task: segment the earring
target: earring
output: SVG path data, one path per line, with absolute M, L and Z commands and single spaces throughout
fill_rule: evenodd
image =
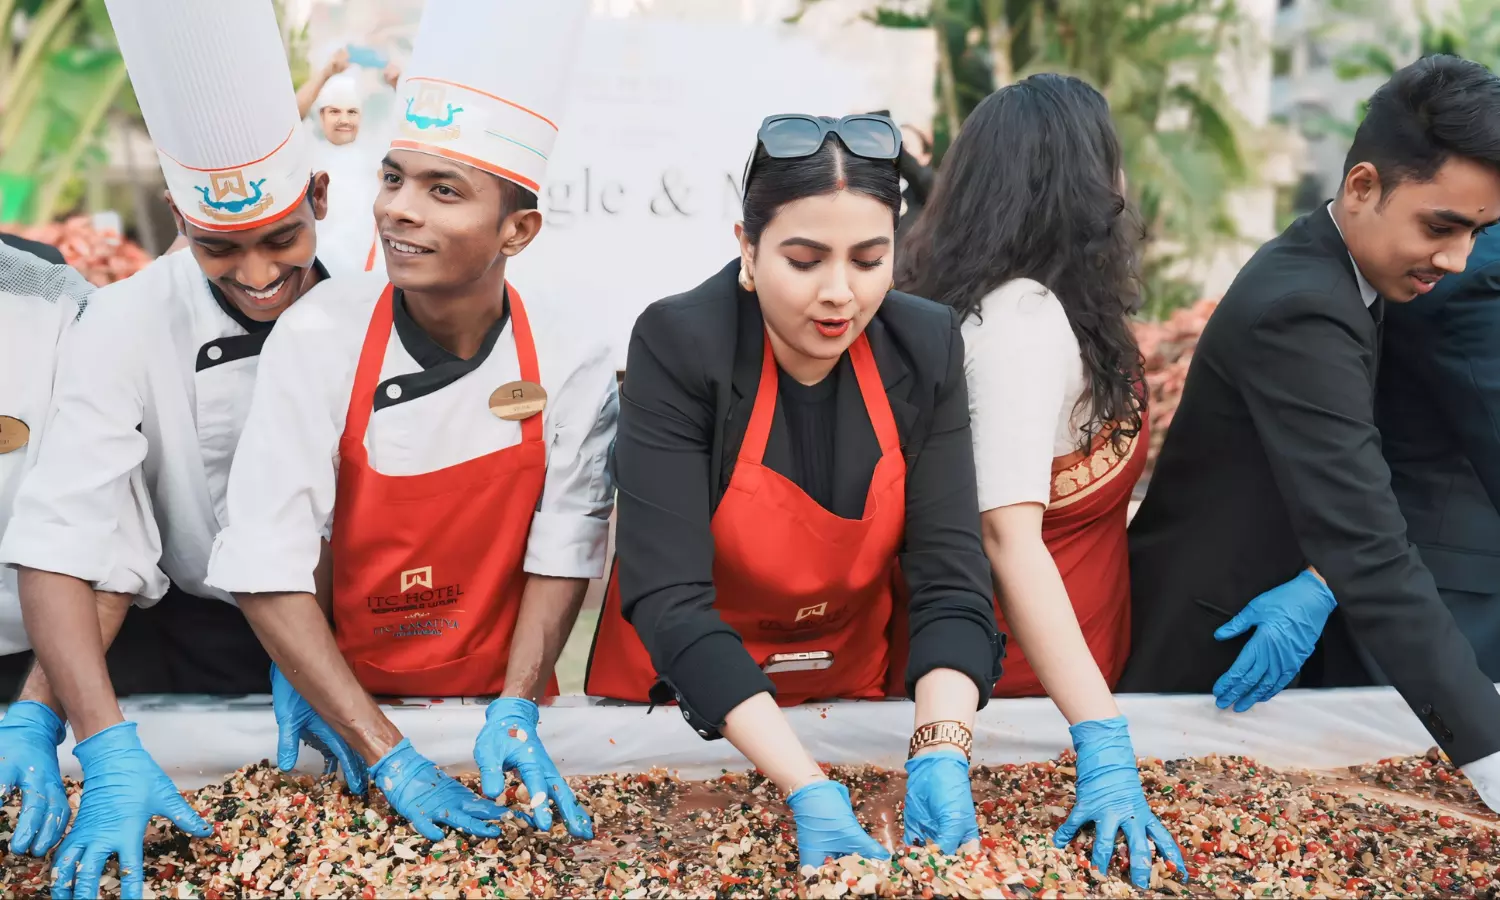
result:
M 755 293 L 755 286 L 753 278 L 742 260 L 738 280 L 739 286 L 747 292 Z

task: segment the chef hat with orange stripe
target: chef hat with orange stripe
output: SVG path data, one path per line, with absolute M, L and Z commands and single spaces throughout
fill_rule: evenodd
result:
M 410 63 L 406 67 L 397 108 L 399 126 L 390 148 L 436 155 L 487 171 L 535 193 L 539 192 L 557 134 L 569 80 L 587 11 L 587 0 L 428 0 L 424 8 Z
M 313 166 L 308 132 L 302 128 L 283 43 L 272 0 L 106 0 L 106 5 L 145 123 L 154 143 L 172 200 L 189 223 L 211 231 L 239 231 L 266 225 L 286 215 L 305 198 Z

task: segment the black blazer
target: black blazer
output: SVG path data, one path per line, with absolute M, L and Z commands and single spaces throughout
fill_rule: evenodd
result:
M 1500 696 L 1482 673 L 1406 534 L 1374 421 L 1374 397 L 1383 303 L 1365 308 L 1347 249 L 1326 209 L 1319 209 L 1261 248 L 1239 274 L 1201 336 L 1176 415 L 1145 498 L 1130 530 L 1133 622 L 1132 655 L 1119 690 L 1205 692 L 1234 661 L 1246 639 L 1217 643 L 1211 634 L 1256 596 L 1313 565 L 1326 580 L 1339 604 L 1303 674 L 1304 684 L 1343 685 L 1366 678 L 1350 638 L 1366 649 L 1444 750 L 1460 765 L 1500 751 Z
M 662 679 L 694 719 L 717 728 L 731 709 L 758 692 L 774 691 L 770 680 L 714 609 L 712 516 L 729 482 L 755 399 L 764 349 L 764 326 L 756 296 L 737 287 L 737 259 L 694 290 L 653 303 L 637 320 L 629 346 L 614 459 L 618 492 L 617 562 L 623 615 L 636 628 Z M 908 693 L 916 680 L 934 668 L 953 668 L 971 676 L 985 702 L 998 675 L 1000 646 L 991 603 L 991 575 L 981 542 L 961 336 L 954 311 L 904 293 L 890 292 L 866 331 L 897 425 L 907 466 L 906 536 L 899 558 L 911 590 L 911 652 L 906 677 Z M 880 450 L 853 376 L 840 378 L 836 402 L 839 439 L 835 464 L 834 507 L 862 506 Z M 791 478 L 791 446 L 778 405 L 763 464 Z
M 1464 273 L 1445 277 L 1428 295 L 1390 310 L 1375 409 L 1396 496 L 1406 519 L 1408 534 L 1440 588 L 1488 595 L 1500 593 L 1500 389 L 1500 229 L 1478 237 Z

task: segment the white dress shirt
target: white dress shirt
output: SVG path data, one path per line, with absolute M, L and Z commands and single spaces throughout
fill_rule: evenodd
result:
M 14 521 L 0 550 L 0 561 L 98 581 L 109 573 L 108 538 L 119 526 L 118 500 L 132 472 L 141 467 L 162 542 L 159 568 L 186 593 L 233 602 L 229 594 L 208 588 L 204 580 L 213 539 L 225 522 L 228 470 L 249 405 L 261 340 L 216 300 L 190 251 L 184 250 L 163 257 L 127 280 L 99 289 L 64 345 L 46 448 L 15 499 Z
M 321 538 L 333 534 L 338 455 L 357 364 L 371 315 L 385 283 L 384 278 L 363 275 L 321 283 L 283 316 L 265 348 L 253 405 L 229 483 L 229 527 L 218 537 L 209 571 L 210 585 L 235 592 L 312 592 Z M 618 412 L 616 381 L 606 345 L 580 342 L 566 309 L 550 309 L 546 299 L 522 291 L 547 399 L 543 420 L 548 464 L 543 495 L 532 518 L 524 566 L 527 573 L 566 578 L 602 577 L 614 484 L 608 466 Z M 490 349 L 466 361 L 454 359 L 426 366 L 413 355 L 430 355 L 436 346 L 420 332 L 413 348 L 394 326 L 387 341 L 374 410 L 364 440 L 370 464 L 380 474 L 399 476 L 437 471 L 520 443 L 521 423 L 498 419 L 487 408 L 495 388 L 521 377 L 509 316 Z
M 55 441 L 48 423 L 59 351 L 95 309 L 91 296 L 93 290 L 75 272 L 9 248 L 0 248 L 0 415 L 22 421 L 29 430 L 29 441 L 22 447 L 0 455 L 0 537 L 6 538 L 4 549 L 20 543 L 26 524 L 13 515 L 13 506 L 23 483 L 36 467 L 46 437 L 49 448 Z M 160 542 L 139 466 L 131 468 L 102 498 L 116 527 L 93 547 L 98 561 L 84 576 L 96 589 L 134 595 L 143 606 L 160 599 L 167 589 L 167 580 L 157 567 Z M 0 566 L 0 655 L 21 652 L 30 647 L 21 619 L 15 569 Z M 39 556 L 31 562 L 46 563 Z
M 1368 281 L 1363 274 L 1351 253 L 1350 260 L 1355 272 L 1357 283 L 1363 302 L 1367 308 L 1371 307 L 1378 297 L 1378 293 Z M 1343 235 L 1337 219 L 1334 215 L 1334 202 L 1330 201 L 1327 207 L 1327 211 L 1342 239 Z

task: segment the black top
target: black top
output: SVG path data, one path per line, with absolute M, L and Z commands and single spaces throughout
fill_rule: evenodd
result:
M 66 260 L 59 250 L 54 246 L 24 238 L 8 233 L 0 232 L 0 241 L 12 248 L 30 253 L 47 262 L 58 265 L 66 265 Z
M 1413 302 L 1390 306 L 1376 400 L 1376 419 L 1381 432 L 1384 455 L 1391 468 L 1393 489 L 1407 524 L 1408 535 L 1441 589 L 1466 592 L 1494 604 L 1500 589 L 1500 411 L 1500 229 L 1493 229 L 1477 238 L 1464 272 L 1445 276 L 1430 293 Z M 1469 633 L 1490 678 L 1500 681 L 1500 634 Z
M 759 384 L 765 331 L 757 299 L 736 286 L 737 260 L 690 292 L 653 303 L 638 319 L 631 336 L 615 452 L 619 523 L 616 534 L 623 616 L 636 628 L 662 680 L 698 727 L 719 728 L 728 712 L 754 694 L 775 688 L 714 609 L 712 515 L 729 482 Z M 952 668 L 972 677 L 984 704 L 998 678 L 1001 647 L 993 613 L 989 565 L 981 544 L 961 334 L 954 311 L 925 300 L 892 291 L 866 330 L 897 426 L 906 463 L 906 534 L 898 558 L 910 585 L 911 650 L 906 675 L 907 691 L 932 668 Z M 831 387 L 835 439 L 831 475 L 831 509 L 861 511 L 881 451 L 846 354 Z M 778 404 L 762 463 L 790 479 L 800 478 L 786 401 Z
M 812 385 L 803 385 L 784 372 L 778 372 L 778 404 L 784 417 L 790 439 L 792 469 L 791 480 L 823 508 L 845 518 L 859 518 L 863 513 L 863 502 L 856 509 L 836 509 L 833 500 L 834 469 L 837 431 L 836 404 L 838 385 L 846 370 L 850 378 L 855 377 L 846 354 L 831 373 L 820 382 Z
M 1439 597 L 1434 580 L 1409 542 L 1373 417 L 1383 300 L 1366 309 L 1348 251 L 1326 209 L 1319 209 L 1261 248 L 1236 278 L 1199 339 L 1183 394 L 1146 496 L 1130 528 L 1133 627 L 1132 654 L 1118 691 L 1207 691 L 1235 660 L 1246 639 L 1217 642 L 1212 634 L 1257 595 L 1313 566 L 1326 579 L 1338 604 L 1302 673 L 1304 685 L 1344 685 L 1366 679 L 1353 642 L 1367 650 L 1442 748 L 1460 765 L 1500 751 L 1500 695 L 1476 666 L 1474 652 Z

